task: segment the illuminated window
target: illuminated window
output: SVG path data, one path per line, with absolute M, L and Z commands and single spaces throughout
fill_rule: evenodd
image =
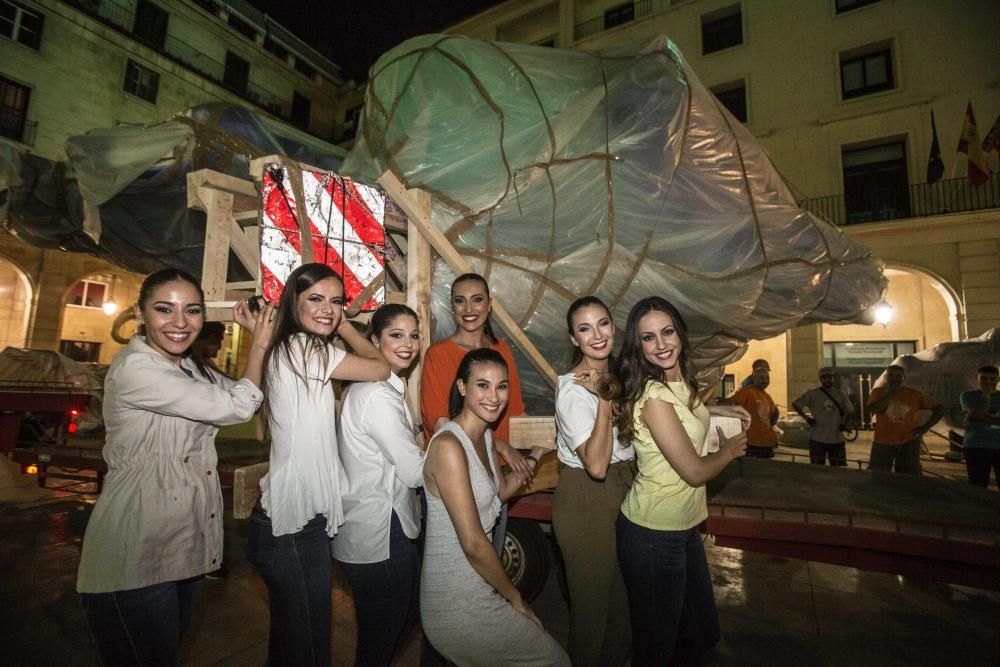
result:
M 108 286 L 106 283 L 88 280 L 80 280 L 74 286 L 70 292 L 67 301 L 67 305 L 70 305 L 91 308 L 102 309 L 107 291 Z

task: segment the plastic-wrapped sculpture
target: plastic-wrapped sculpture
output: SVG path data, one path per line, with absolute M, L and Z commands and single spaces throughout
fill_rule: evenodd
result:
M 373 68 L 366 96 L 361 138 L 342 168 L 346 175 L 371 182 L 388 168 L 408 187 L 418 187 L 434 195 L 433 221 L 490 281 L 493 290 L 548 359 L 559 359 L 565 347 L 564 314 L 572 298 L 595 293 L 612 306 L 620 326 L 634 301 L 651 294 L 660 294 L 681 308 L 693 333 L 694 361 L 708 379 L 713 370 L 740 357 L 749 338 L 767 338 L 799 325 L 822 322 L 859 322 L 880 299 L 885 284 L 880 265 L 869 250 L 845 237 L 836 227 L 796 207 L 792 194 L 757 141 L 702 86 L 672 43 L 662 38 L 647 48 L 598 53 L 486 42 L 451 36 L 430 35 L 409 40 L 382 56 Z M 446 322 L 448 270 L 435 272 L 436 320 Z

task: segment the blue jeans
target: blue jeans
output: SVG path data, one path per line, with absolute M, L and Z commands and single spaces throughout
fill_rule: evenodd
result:
M 190 623 L 203 581 L 201 576 L 190 579 L 157 584 L 137 589 L 104 593 L 81 594 L 82 604 L 88 624 L 97 646 L 101 665 L 177 665 L 180 636 Z
M 320 665 L 328 667 L 331 659 L 331 573 L 330 540 L 326 533 L 327 519 L 318 514 L 296 533 L 274 537 L 270 519 L 256 507 L 251 517 L 248 538 L 248 560 L 254 565 L 269 590 L 270 629 L 267 665 L 272 667 L 284 665 Z
M 358 635 L 355 665 L 359 667 L 389 666 L 398 642 L 407 629 L 416 624 L 419 611 L 419 584 L 420 562 L 416 544 L 405 535 L 395 512 L 392 512 L 390 528 L 390 554 L 388 560 L 372 563 L 340 563 L 351 587 L 357 618 Z
M 712 584 L 700 534 L 696 528 L 678 531 L 652 530 L 635 524 L 619 513 L 616 524 L 618 557 L 628 596 L 632 626 L 632 666 L 637 667 L 669 664 L 678 646 L 700 649 L 710 648 L 719 641 L 720 631 Z

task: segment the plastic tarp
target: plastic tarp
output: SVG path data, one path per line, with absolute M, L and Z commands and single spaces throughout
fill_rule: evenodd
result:
M 966 391 L 978 389 L 977 372 L 980 367 L 987 365 L 1000 365 L 1000 329 L 990 329 L 977 338 L 959 342 L 940 343 L 929 349 L 910 355 L 903 355 L 894 360 L 893 364 L 902 366 L 906 371 L 906 385 L 929 395 L 945 407 L 944 421 L 954 428 L 964 429 L 965 416 L 960 404 L 960 394 Z M 876 381 L 876 387 L 885 383 L 885 373 Z
M 878 260 L 834 226 L 796 207 L 793 196 L 759 143 L 698 80 L 672 42 L 661 37 L 647 46 L 600 53 L 478 41 L 458 36 L 427 35 L 408 40 L 382 56 L 372 70 L 358 141 L 341 170 L 345 175 L 371 183 L 389 169 L 407 186 L 433 194 L 433 221 L 490 284 L 493 292 L 557 369 L 569 358 L 565 319 L 566 308 L 576 297 L 595 293 L 611 306 L 620 329 L 635 301 L 649 295 L 663 295 L 682 311 L 692 333 L 693 358 L 705 381 L 717 379 L 719 368 L 743 355 L 747 340 L 767 338 L 806 323 L 871 321 L 868 311 L 880 301 L 886 283 Z M 436 339 L 453 331 L 447 296 L 452 273 L 440 262 L 433 277 Z M 535 384 L 529 391 L 544 395 L 548 388 Z
M 66 140 L 67 163 L 53 162 L 32 155 L 0 156 L 0 190 L 6 182 L 9 189 L 9 223 L 20 238 L 35 246 L 96 254 L 124 268 L 144 273 L 168 266 L 180 267 L 199 277 L 202 269 L 205 213 L 187 208 L 186 173 L 207 167 L 246 180 L 251 159 L 268 155 L 281 155 L 330 171 L 338 170 L 345 151 L 288 125 L 258 115 L 242 107 L 218 103 L 199 105 L 162 122 L 145 126 L 124 126 L 95 130 Z M 252 277 L 237 271 L 229 279 L 240 280 Z M 6 174 L 15 169 L 16 179 Z

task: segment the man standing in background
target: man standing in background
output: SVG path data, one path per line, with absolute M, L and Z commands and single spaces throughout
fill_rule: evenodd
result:
M 988 487 L 991 467 L 1000 488 L 1000 395 L 997 391 L 998 377 L 998 368 L 994 366 L 982 366 L 976 375 L 980 389 L 962 392 L 960 402 L 965 414 L 964 456 L 969 481 L 973 484 L 984 488 Z
M 809 442 L 811 464 L 824 465 L 828 458 L 831 466 L 846 466 L 846 447 L 842 433 L 845 421 L 854 411 L 853 404 L 842 390 L 834 386 L 836 378 L 834 368 L 824 367 L 819 370 L 820 387 L 808 390 L 792 403 L 793 409 L 808 422 L 812 429 Z
M 944 407 L 924 393 L 905 386 L 905 370 L 902 366 L 890 365 L 887 369 L 887 383 L 872 390 L 867 404 L 876 418 L 869 467 L 872 471 L 890 472 L 894 468 L 897 473 L 921 475 L 920 455 L 921 437 L 943 417 Z M 918 414 L 926 409 L 932 412 L 930 418 L 921 423 Z
M 751 421 L 747 433 L 747 452 L 745 456 L 769 459 L 774 457 L 774 450 L 777 444 L 777 434 L 773 428 L 778 418 L 778 410 L 773 400 L 765 390 L 769 385 L 769 364 L 764 360 L 756 360 L 753 365 L 753 372 L 750 385 L 739 390 L 729 398 L 719 402 L 725 404 L 733 404 L 742 406 L 750 413 Z

